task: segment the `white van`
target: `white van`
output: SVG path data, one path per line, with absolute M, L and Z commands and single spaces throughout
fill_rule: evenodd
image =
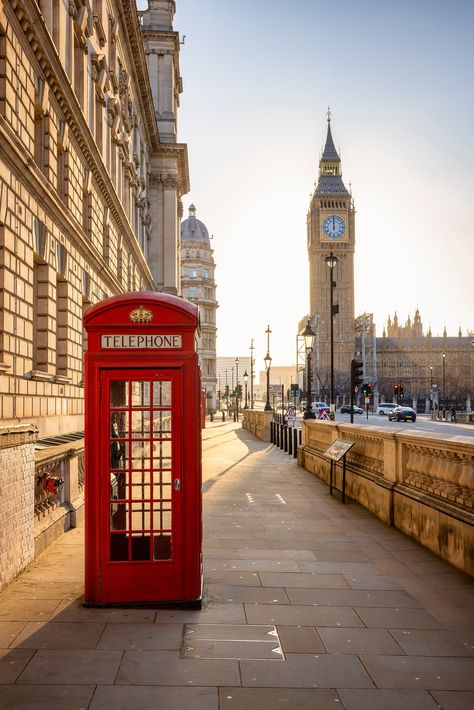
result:
M 313 401 L 311 406 L 314 413 L 320 413 L 325 410 L 328 414 L 330 410 L 330 409 L 329 405 L 325 402 L 317 401 Z
M 376 410 L 376 414 L 382 415 L 386 415 L 396 407 L 399 406 L 395 403 L 385 402 L 386 403 L 381 403 L 377 406 Z

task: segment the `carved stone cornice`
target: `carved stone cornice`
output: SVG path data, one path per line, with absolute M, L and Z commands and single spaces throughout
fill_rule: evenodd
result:
M 38 434 L 38 429 L 36 425 L 32 424 L 18 424 L 14 425 L 4 425 L 0 426 L 0 449 L 8 448 L 36 442 Z

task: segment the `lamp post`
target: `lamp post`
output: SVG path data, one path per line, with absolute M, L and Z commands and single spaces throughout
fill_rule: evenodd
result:
M 430 365 L 430 410 L 434 410 L 433 384 L 433 367 L 434 366 Z
M 304 419 L 315 419 L 315 415 L 312 409 L 312 394 L 311 390 L 312 386 L 311 367 L 311 357 L 313 349 L 315 335 L 311 325 L 309 317 L 306 326 L 302 334 L 304 339 L 307 364 L 307 402 L 304 414 Z
M 227 414 L 229 409 L 228 396 L 228 381 L 227 368 L 225 371 L 225 392 L 226 406 Z
M 247 390 L 248 381 L 249 377 L 247 371 L 245 370 L 243 377 L 245 388 L 245 403 L 244 408 L 247 409 L 248 407 L 248 388 Z
M 330 270 L 330 411 L 333 418 L 334 416 L 335 407 L 334 394 L 334 315 L 339 312 L 339 305 L 334 306 L 334 299 L 333 295 L 335 284 L 333 276 L 333 271 L 339 260 L 337 256 L 331 251 L 330 255 L 325 257 L 325 261 Z
M 442 389 L 443 411 L 443 416 L 446 407 L 445 398 L 446 376 L 446 354 L 444 351 L 442 354 Z
M 254 408 L 253 385 L 254 374 L 253 371 L 253 364 L 254 360 L 253 355 L 254 347 L 253 342 L 253 338 L 251 339 L 250 352 L 250 408 L 252 409 Z
M 272 411 L 272 407 L 270 403 L 270 375 L 271 363 L 272 359 L 270 355 L 269 348 L 270 334 L 271 332 L 269 324 L 266 331 L 267 335 L 267 353 L 264 359 L 266 372 L 266 398 L 265 411 Z
M 218 411 L 221 411 L 221 377 L 219 373 L 218 378 Z
M 237 357 L 235 361 L 236 365 L 236 408 L 237 420 L 238 422 L 239 414 L 239 358 Z

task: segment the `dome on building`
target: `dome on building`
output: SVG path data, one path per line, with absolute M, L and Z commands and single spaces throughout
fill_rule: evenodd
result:
M 189 215 L 188 219 L 184 220 L 181 225 L 181 241 L 200 241 L 209 242 L 209 234 L 207 229 L 203 222 L 202 222 L 196 218 L 196 207 L 192 203 L 189 208 Z

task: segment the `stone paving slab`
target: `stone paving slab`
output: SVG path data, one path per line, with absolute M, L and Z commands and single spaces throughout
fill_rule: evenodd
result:
M 474 690 L 474 659 L 418 656 L 403 657 L 397 656 L 373 655 L 369 656 L 365 655 L 360 659 L 378 688 L 405 688 L 435 690 Z
M 9 647 L 13 642 L 24 627 L 26 622 L 0 622 L 0 649 L 5 649 Z
M 177 653 L 170 651 L 125 651 L 116 681 L 117 685 L 132 685 L 215 686 L 240 685 L 239 665 L 237 660 L 213 660 L 180 658 Z M 279 663 L 279 667 L 283 664 Z
M 107 623 L 97 645 L 97 649 L 106 650 L 110 649 L 121 650 L 179 650 L 182 640 L 183 625 L 179 623 L 156 624 L 134 623 Z
M 443 630 L 419 630 L 413 629 L 407 630 L 391 629 L 390 633 L 407 655 L 416 655 L 470 657 L 474 657 L 474 642 L 463 641 L 451 632 Z
M 338 695 L 334 690 L 315 689 L 261 688 L 237 688 L 220 689 L 219 694 L 220 710 L 248 710 L 253 707 L 262 710 L 274 710 L 285 707 L 289 710 L 333 710 L 341 705 Z
M 41 684 L 28 686 L 14 685 L 4 685 L 0 690 L 0 710 L 54 710 L 82 710 L 89 707 L 95 689 L 95 685 L 52 685 Z
M 285 658 L 285 662 L 277 663 L 270 661 L 241 661 L 242 685 L 255 687 L 314 688 L 366 688 L 373 687 L 373 683 L 357 656 L 318 654 L 288 654 Z
M 342 710 L 470 710 L 474 705 L 474 582 L 395 529 L 388 527 L 350 499 L 346 505 L 328 494 L 327 485 L 297 465 L 292 457 L 243 431 L 236 423 L 208 425 L 203 433 L 204 544 L 204 597 L 202 610 L 170 609 L 85 608 L 82 604 L 83 528 L 72 530 L 46 550 L 0 597 L 0 709 L 121 710 L 177 710 L 187 706 L 196 710 L 277 710 L 280 706 L 295 710 L 324 710 L 338 706 Z M 276 627 L 284 658 L 262 661 L 258 651 L 247 653 L 257 626 Z M 182 657 L 185 625 L 200 631 L 206 654 L 224 658 Z
M 357 628 L 355 629 L 325 628 L 321 627 L 317 629 L 320 637 L 328 653 L 361 654 L 387 654 L 404 655 L 404 651 L 386 629 L 379 629 Z
M 96 691 L 89 710 L 153 710 L 183 710 L 183 708 L 192 708 L 192 710 L 219 710 L 217 688 L 211 688 L 153 687 L 149 686 L 138 687 L 137 686 L 99 686 Z
M 114 683 L 123 654 L 119 651 L 81 650 L 37 650 L 24 670 L 20 675 L 17 682 L 21 684 L 58 684 L 62 685 L 87 684 L 109 684 Z M 14 649 L 19 651 L 24 649 Z
M 474 706 L 474 692 L 452 691 L 432 691 L 431 693 L 434 698 L 444 710 L 471 710 Z
M 384 591 L 376 590 L 368 591 L 364 590 L 342 589 L 297 589 L 291 588 L 286 590 L 291 603 L 296 605 L 301 604 L 312 604 L 332 606 L 368 607 L 407 608 L 417 608 L 421 607 L 420 602 L 415 599 L 410 595 L 403 591 Z
M 439 710 L 439 706 L 429 693 L 425 691 L 369 689 L 367 690 L 360 690 L 356 689 L 346 690 L 339 690 L 339 695 L 345 710 Z M 443 709 L 447 710 L 447 707 L 443 705 Z
M 12 643 L 10 647 L 16 647 L 42 649 L 86 650 L 95 648 L 104 629 L 105 624 L 92 622 L 87 624 L 76 622 L 69 623 L 48 622 L 28 622 Z

